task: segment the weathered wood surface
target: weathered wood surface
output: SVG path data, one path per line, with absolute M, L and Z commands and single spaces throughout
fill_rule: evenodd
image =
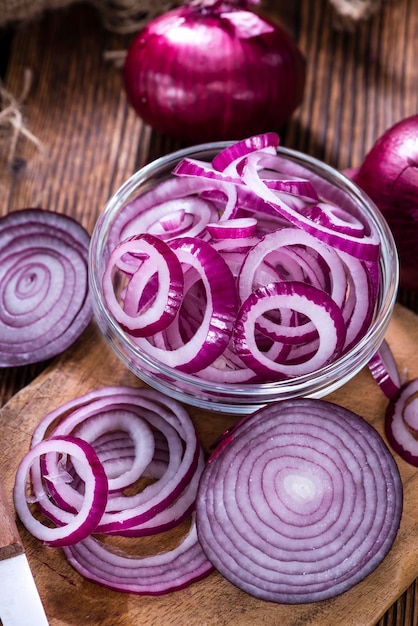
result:
M 23 87 L 25 71 L 30 69 L 33 84 L 21 108 L 27 128 L 44 144 L 41 152 L 30 141 L 20 138 L 12 164 L 7 162 L 9 144 L 6 137 L 0 137 L 0 214 L 26 206 L 43 206 L 75 216 L 90 230 L 107 199 L 132 172 L 147 161 L 181 146 L 169 139 L 151 132 L 126 104 L 119 70 L 103 58 L 106 51 L 126 49 L 130 39 L 104 31 L 93 8 L 81 5 L 45 15 L 28 24 L 13 25 L 0 33 L 0 66 L 6 88 L 18 98 Z M 379 13 L 352 33 L 335 32 L 328 0 L 270 0 L 265 9 L 278 17 L 293 34 L 308 58 L 308 81 L 304 102 L 281 134 L 283 144 L 312 154 L 341 169 L 357 165 L 377 137 L 394 122 L 418 111 L 418 4 L 413 0 L 387 0 Z M 148 624 L 348 624 L 390 626 L 417 626 L 416 591 L 418 552 L 416 542 L 418 513 L 415 502 L 409 503 L 397 546 L 380 570 L 357 589 L 330 603 L 293 609 L 264 605 L 220 582 L 216 575 L 186 591 L 162 599 L 138 598 L 102 591 L 80 579 L 67 565 L 59 551 L 41 549 L 27 534 L 23 535 L 52 626 L 84 623 L 129 626 L 135 623 Z M 110 354 L 104 363 L 99 357 L 102 341 L 92 327 L 74 349 L 50 364 L 5 370 L 0 373 L 0 403 L 10 401 L 1 413 L 0 476 L 4 479 L 9 496 L 17 460 L 28 445 L 31 429 L 44 412 L 80 391 L 120 380 L 133 381 Z M 337 394 L 339 402 L 357 405 L 368 419 L 379 419 L 385 402 L 365 373 Z M 412 374 L 417 375 L 417 317 L 401 308 L 394 322 L 396 353 Z M 205 443 L 222 428 L 219 416 L 199 421 Z M 417 311 L 417 294 L 401 293 L 400 300 Z M 407 487 L 416 490 L 414 472 L 404 467 Z

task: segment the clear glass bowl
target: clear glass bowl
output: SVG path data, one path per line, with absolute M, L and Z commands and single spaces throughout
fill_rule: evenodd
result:
M 398 255 L 392 234 L 384 218 L 370 199 L 354 184 L 338 171 L 315 159 L 301 153 L 280 147 L 278 152 L 283 157 L 310 170 L 314 175 L 334 184 L 343 193 L 356 202 L 358 209 L 377 230 L 381 240 L 381 274 L 377 308 L 373 322 L 361 341 L 343 356 L 314 373 L 283 381 L 256 384 L 252 383 L 243 383 L 239 385 L 215 384 L 192 374 L 186 374 L 167 366 L 144 353 L 121 328 L 107 309 L 102 290 L 102 278 L 108 258 L 108 238 L 112 223 L 125 206 L 138 196 L 170 176 L 174 167 L 182 158 L 187 157 L 208 161 L 232 142 L 220 142 L 183 149 L 158 159 L 142 168 L 129 178 L 109 200 L 97 222 L 92 234 L 89 263 L 91 292 L 95 316 L 102 333 L 116 354 L 137 377 L 149 385 L 186 404 L 223 413 L 245 415 L 273 401 L 300 396 L 321 398 L 341 387 L 362 369 L 382 343 L 395 306 L 399 277 Z

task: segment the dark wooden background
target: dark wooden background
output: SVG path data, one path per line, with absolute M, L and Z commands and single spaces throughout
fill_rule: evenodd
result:
M 27 206 L 41 206 L 69 214 L 80 220 L 90 231 L 107 199 L 133 171 L 154 158 L 178 148 L 181 144 L 151 131 L 135 114 L 127 103 L 122 86 L 120 70 L 107 60 L 106 52 L 126 50 L 132 36 L 116 34 L 104 28 L 98 10 L 81 3 L 58 11 L 46 12 L 28 23 L 10 24 L 0 29 L 0 74 L 4 87 L 19 101 L 27 76 L 31 78 L 29 92 L 20 106 L 25 126 L 42 144 L 42 150 L 21 134 L 11 159 L 11 136 L 7 128 L 0 127 L 0 214 Z M 418 112 L 418 0 L 383 0 L 382 9 L 369 20 L 350 31 L 341 31 L 335 28 L 334 14 L 328 0 L 268 0 L 262 9 L 273 15 L 293 34 L 308 61 L 307 87 L 303 103 L 281 134 L 282 144 L 306 152 L 342 169 L 358 165 L 377 137 L 398 120 Z M 379 626 L 418 626 L 417 586 L 414 582 L 379 622 Z M 37 365 L 0 371 L 0 405 L 4 405 L 14 394 L 32 381 L 48 364 Z M 417 294 L 400 290 L 399 301 L 417 312 Z

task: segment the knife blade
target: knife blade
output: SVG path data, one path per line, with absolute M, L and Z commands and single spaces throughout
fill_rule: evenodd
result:
M 4 488 L 0 480 L 0 618 L 2 626 L 49 626 L 47 618 L 35 583 L 15 521 L 11 508 L 8 503 Z

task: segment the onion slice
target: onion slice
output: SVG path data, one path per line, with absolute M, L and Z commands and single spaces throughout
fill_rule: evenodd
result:
M 199 540 L 207 556 L 219 572 L 237 587 L 262 600 L 292 604 L 315 602 L 331 598 L 346 591 L 362 580 L 380 564 L 392 546 L 399 528 L 403 504 L 401 480 L 397 466 L 385 443 L 376 430 L 358 415 L 327 401 L 301 398 L 280 402 L 257 411 L 237 424 L 221 441 L 208 461 L 200 483 L 196 507 L 196 521 Z
M 168 551 L 146 557 L 139 557 L 120 550 L 114 551 L 105 543 L 94 537 L 90 537 L 74 545 L 66 547 L 64 551 L 68 561 L 82 576 L 105 587 L 118 591 L 141 595 L 162 595 L 188 586 L 193 582 L 203 579 L 213 571 L 213 566 L 204 554 L 198 541 L 195 523 L 193 519 L 189 532 L 176 547 Z
M 108 475 L 108 482 L 111 490 L 107 497 L 106 507 L 96 524 L 95 531 L 103 533 L 141 535 L 141 524 L 146 524 L 146 535 L 153 527 L 158 531 L 161 521 L 157 516 L 176 502 L 192 480 L 194 475 L 202 471 L 203 452 L 194 425 L 185 409 L 177 402 L 153 390 L 121 386 L 99 389 L 78 399 L 63 405 L 43 418 L 33 435 L 33 445 L 52 436 L 70 436 L 81 437 L 93 447 L 96 439 L 107 432 L 115 431 L 129 435 L 129 444 L 134 447 L 134 455 L 129 469 L 119 474 Z M 66 511 L 79 508 L 81 497 L 75 485 L 61 481 L 49 488 L 55 502 L 61 505 L 63 514 L 48 500 L 40 500 L 39 505 L 45 515 L 52 517 L 58 523 L 66 519 Z M 133 491 L 128 496 L 123 490 L 123 486 L 129 479 L 129 486 L 137 480 L 152 460 L 155 446 L 150 442 L 150 429 L 166 442 L 167 458 L 163 471 L 157 480 Z M 43 471 L 50 475 L 59 475 L 58 458 L 50 455 L 46 459 L 43 465 L 32 467 L 32 480 L 41 485 Z M 183 509 L 178 507 L 170 509 L 172 525 L 189 509 L 190 501 L 188 497 L 183 500 Z
M 254 290 L 244 302 L 238 314 L 234 332 L 234 345 L 238 355 L 246 365 L 260 375 L 276 378 L 303 375 L 323 367 L 334 358 L 339 355 L 344 344 L 346 330 L 341 311 L 332 298 L 322 291 L 307 284 L 289 281 L 281 283 L 272 283 Z M 281 309 L 294 311 L 301 314 L 312 322 L 318 333 L 319 343 L 317 350 L 308 354 L 308 359 L 295 363 L 283 363 L 271 360 L 257 345 L 255 332 L 257 320 L 266 313 L 273 310 L 280 311 Z
M 279 214 L 291 223 L 317 237 L 322 241 L 336 248 L 363 260 L 374 261 L 380 256 L 380 240 L 378 234 L 371 224 L 364 231 L 357 229 L 351 233 L 346 229 L 341 228 L 342 215 L 341 206 L 338 214 L 337 229 L 332 222 L 317 221 L 303 212 L 303 203 L 299 208 L 290 201 L 296 197 L 289 195 L 287 201 L 267 185 L 260 175 L 260 168 L 264 158 L 264 154 L 254 153 L 247 157 L 247 161 L 243 169 L 242 180 L 266 202 L 276 209 Z M 280 162 L 277 157 L 270 157 L 269 164 L 276 162 Z M 352 223 L 350 218 L 348 224 Z
M 81 540 L 93 533 L 106 508 L 108 481 L 103 468 L 92 446 L 79 438 L 62 436 L 48 439 L 40 442 L 26 454 L 19 465 L 16 475 L 14 490 L 14 502 L 17 513 L 22 522 L 33 536 L 50 546 L 61 547 Z M 39 460 L 41 456 L 52 452 L 71 457 L 78 461 L 77 466 L 85 487 L 80 510 L 76 513 L 60 512 L 61 525 L 55 528 L 44 525 L 33 516 L 26 498 L 26 486 L 29 470 Z M 31 482 L 34 490 L 31 500 L 41 502 L 49 496 L 40 482 Z M 50 476 L 45 475 L 44 481 L 52 480 Z
M 395 359 L 389 345 L 384 339 L 379 349 L 370 360 L 368 364 L 369 369 L 373 377 L 385 395 L 390 399 L 394 397 L 399 391 L 402 383 Z
M 10 213 L 0 219 L 0 367 L 14 367 L 47 360 L 63 352 L 82 334 L 92 318 L 92 309 L 89 296 L 88 273 L 88 253 L 90 238 L 86 230 L 69 216 L 38 208 L 28 208 Z
M 385 417 L 385 432 L 389 442 L 396 453 L 405 461 L 413 466 L 418 467 L 418 442 L 417 438 L 418 428 L 418 379 L 412 379 L 401 387 L 398 393 L 392 397 L 387 407 Z
M 172 241 L 170 245 L 177 255 L 184 268 L 193 268 L 196 279 L 202 281 L 206 295 L 205 307 L 203 317 L 196 332 L 186 341 L 178 345 L 159 347 L 149 343 L 143 338 L 138 338 L 137 343 L 149 354 L 177 369 L 191 373 L 204 368 L 211 364 L 217 357 L 221 355 L 231 339 L 237 308 L 237 298 L 234 278 L 228 266 L 220 254 L 208 242 L 191 237 L 182 237 Z M 175 321 L 174 328 L 169 327 L 166 331 L 176 338 L 180 337 Z
M 45 416 L 34 431 L 31 448 L 21 461 L 17 471 L 14 489 L 14 499 L 17 513 L 25 526 L 34 536 L 50 546 L 63 547 L 65 555 L 76 570 L 93 581 L 116 590 L 141 594 L 157 595 L 181 588 L 208 575 L 213 569 L 197 539 L 194 515 L 195 498 L 205 463 L 203 451 L 193 421 L 181 404 L 153 389 L 116 386 L 98 389 L 65 403 Z M 149 550 L 148 536 L 169 532 L 174 531 L 164 537 L 164 545 L 176 538 L 176 547 L 141 558 L 129 551 L 131 547 Z M 42 513 L 54 526 L 37 521 Z M 33 515 L 29 503 L 36 509 Z
M 165 329 L 174 319 L 181 303 L 183 292 L 183 274 L 180 262 L 177 257 L 167 244 L 159 238 L 146 233 L 128 238 L 121 243 L 112 251 L 103 279 L 103 290 L 109 310 L 121 326 L 134 336 L 148 336 Z M 113 284 L 121 280 L 120 274 L 117 270 L 118 263 L 125 255 L 134 257 L 138 259 L 138 266 L 129 278 L 125 287 L 123 302 L 119 301 Z

